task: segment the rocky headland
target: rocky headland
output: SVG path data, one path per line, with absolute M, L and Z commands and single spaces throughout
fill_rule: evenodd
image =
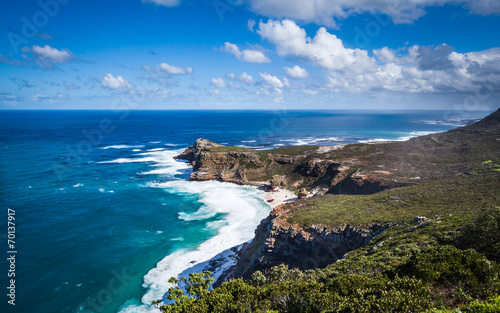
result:
M 188 161 L 194 166 L 190 179 L 194 181 L 214 180 L 260 186 L 269 190 L 285 188 L 295 192 L 300 200 L 276 206 L 267 218 L 256 228 L 254 241 L 244 245 L 240 252 L 237 264 L 223 278 L 250 277 L 256 270 L 265 271 L 281 263 L 302 270 L 325 267 L 344 257 L 349 252 L 369 244 L 375 237 L 396 226 L 426 223 L 425 214 L 432 219 L 437 211 L 419 204 L 411 206 L 410 199 L 424 197 L 429 204 L 436 200 L 444 200 L 457 195 L 449 193 L 438 197 L 445 189 L 459 181 L 475 175 L 485 166 L 497 174 L 500 152 L 500 109 L 478 123 L 442 133 L 424 136 L 401 142 L 368 143 L 329 147 L 304 146 L 298 147 L 287 147 L 266 151 L 260 151 L 237 147 L 227 147 L 201 138 L 176 158 Z M 364 195 L 363 198 L 345 198 L 349 195 Z M 435 194 L 427 194 L 430 189 Z

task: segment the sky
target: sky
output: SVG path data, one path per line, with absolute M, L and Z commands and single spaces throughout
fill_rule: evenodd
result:
M 178 109 L 391 109 L 494 110 L 500 106 L 500 0 L 301 0 L 99 0 L 0 1 L 0 109 L 117 109 L 121 108 L 167 110 Z

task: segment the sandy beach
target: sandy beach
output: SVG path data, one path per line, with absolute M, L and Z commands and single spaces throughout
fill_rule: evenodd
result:
M 282 188 L 277 188 L 276 190 L 268 192 L 266 192 L 264 199 L 270 204 L 273 209 L 279 205 L 286 203 L 295 201 L 298 199 L 296 194 L 293 192 L 289 190 Z M 273 200 L 270 203 L 269 200 Z

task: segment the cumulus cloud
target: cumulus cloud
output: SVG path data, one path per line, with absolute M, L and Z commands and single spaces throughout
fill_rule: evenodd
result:
M 41 68 L 48 69 L 53 69 L 55 66 L 55 64 L 61 64 L 68 63 L 77 59 L 75 55 L 71 51 L 67 49 L 60 49 L 54 48 L 48 45 L 42 46 L 35 45 L 31 47 L 25 47 L 20 50 L 25 53 L 31 53 L 32 57 L 31 61 L 36 62 Z
M 315 65 L 323 67 L 330 70 L 343 70 L 349 67 L 349 70 L 356 69 L 364 71 L 376 66 L 375 60 L 369 56 L 366 50 L 346 48 L 343 44 L 341 39 L 330 33 L 323 27 L 318 30 L 314 38 L 309 38 L 304 30 L 293 21 L 289 20 L 277 21 L 270 20 L 266 23 L 260 22 L 257 33 L 275 45 L 277 53 L 282 56 L 293 56 L 301 58 Z
M 395 24 L 406 23 L 411 23 L 426 14 L 426 7 L 439 6 L 446 4 L 461 5 L 468 9 L 471 13 L 486 15 L 500 13 L 500 4 L 498 1 L 486 0 L 408 0 L 404 1 L 384 0 L 307 0 L 299 1 L 277 0 L 245 0 L 249 4 L 251 10 L 259 14 L 273 18 L 289 18 L 305 22 L 313 22 L 322 25 L 333 27 L 337 27 L 337 21 L 346 18 L 350 15 L 364 13 L 381 14 L 379 13 L 390 15 Z
M 236 79 L 240 81 L 249 85 L 255 85 L 256 82 L 254 81 L 253 77 L 245 72 L 236 78 Z
M 294 78 L 305 78 L 309 76 L 309 73 L 304 69 L 297 65 L 296 65 L 292 67 L 284 67 L 285 72 L 290 76 Z
M 109 73 L 102 79 L 102 86 L 107 89 L 125 92 L 129 92 L 133 89 L 133 85 L 131 84 L 127 81 L 121 76 L 116 76 L 116 77 Z
M 220 88 L 225 88 L 226 86 L 226 81 L 225 83 L 224 79 L 220 78 L 212 78 L 211 82 L 215 87 Z
M 387 62 L 378 66 L 376 70 L 362 73 L 348 72 L 343 75 L 333 72 L 327 77 L 327 86 L 334 91 L 347 91 L 357 93 L 385 90 L 403 93 L 472 93 L 484 87 L 496 92 L 500 91 L 500 49 L 496 48 L 483 51 L 471 52 L 462 54 L 453 51 L 452 47 L 444 45 L 434 47 L 424 47 L 415 45 L 408 48 L 405 54 L 399 57 L 395 56 L 392 62 Z M 381 58 L 387 60 L 387 56 L 382 53 Z
M 235 80 L 243 83 L 247 85 L 252 86 L 256 84 L 255 80 L 253 79 L 252 75 L 249 74 L 245 72 L 238 76 L 237 76 L 233 73 L 231 73 L 227 74 L 227 78 L 231 80 Z M 241 87 L 230 83 L 230 87 L 232 87 L 232 89 L 241 89 Z
M 225 41 L 225 45 L 220 49 L 223 51 L 233 54 L 238 60 L 251 63 L 269 63 L 272 61 L 267 57 L 266 57 L 264 53 L 258 50 L 254 50 L 250 49 L 242 50 L 236 45 Z
M 181 1 L 177 0 L 142 0 L 142 2 L 147 3 L 151 3 L 162 6 L 170 7 L 174 7 L 179 5 Z
M 165 72 L 173 75 L 190 74 L 192 74 L 193 71 L 191 67 L 189 67 L 183 68 L 170 65 L 166 63 L 160 63 L 159 66 L 160 69 Z
M 320 28 L 313 38 L 307 37 L 305 30 L 290 20 L 278 21 L 271 20 L 265 23 L 260 23 L 257 33 L 275 45 L 277 54 L 294 58 L 299 58 L 306 62 L 324 69 L 326 74 L 324 87 L 334 92 L 362 93 L 386 91 L 402 93 L 470 93 L 484 85 L 488 85 L 495 90 L 500 90 L 500 49 L 496 48 L 483 51 L 472 52 L 461 54 L 454 51 L 453 47 L 443 44 L 434 47 L 420 46 L 416 45 L 395 50 L 385 47 L 371 51 L 359 49 L 346 48 L 341 39 L 330 33 L 324 28 Z M 261 76 L 269 86 L 276 86 L 281 85 L 268 74 Z M 294 67 L 284 69 L 291 77 L 302 72 Z
M 263 72 L 265 73 L 259 73 L 259 74 L 266 84 L 274 88 L 283 88 L 285 85 L 279 78 L 270 74 Z

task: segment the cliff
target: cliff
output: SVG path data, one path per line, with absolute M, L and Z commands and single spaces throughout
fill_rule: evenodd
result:
M 263 220 L 256 230 L 254 240 L 250 243 L 243 246 L 237 266 L 231 269 L 230 277 L 242 277 L 249 278 L 251 274 L 257 270 L 264 271 L 274 266 L 285 264 L 292 268 L 304 270 L 325 267 L 341 258 L 348 252 L 363 246 L 385 230 L 389 225 L 381 225 L 375 224 L 368 227 L 355 227 L 345 224 L 331 228 L 326 227 L 320 224 L 316 225 L 311 225 L 305 228 L 298 224 L 289 222 L 290 212 L 289 206 L 282 205 L 275 208 L 267 218 Z
M 475 175 L 480 171 L 498 172 L 500 149 L 499 134 L 500 110 L 493 113 L 478 123 L 443 133 L 414 138 L 408 141 L 371 144 L 360 144 L 332 147 L 314 147 L 310 146 L 281 148 L 268 151 L 259 151 L 236 147 L 225 147 L 200 138 L 179 157 L 192 162 L 194 169 L 190 180 L 210 180 L 215 179 L 243 184 L 262 184 L 293 189 L 306 188 L 314 197 L 277 207 L 257 228 L 254 240 L 242 248 L 239 262 L 227 275 L 231 277 L 248 277 L 257 270 L 266 270 L 281 263 L 299 269 L 324 267 L 335 262 L 349 252 L 366 245 L 393 225 L 411 224 L 417 215 L 432 216 L 439 214 L 454 214 L 459 206 L 449 207 L 461 194 L 456 194 L 456 185 L 465 186 L 460 179 Z

